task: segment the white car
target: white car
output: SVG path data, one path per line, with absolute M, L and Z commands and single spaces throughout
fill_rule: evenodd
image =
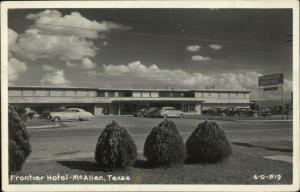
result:
M 94 117 L 93 113 L 92 115 L 91 113 L 79 108 L 69 108 L 64 111 L 60 112 L 50 112 L 50 120 L 54 121 L 55 122 L 65 121 L 84 120 L 92 120 Z
M 163 117 L 181 117 L 182 119 L 183 115 L 183 112 L 181 110 L 177 110 L 173 107 L 163 107 L 159 110 L 158 110 L 156 114 L 158 115 L 156 116 Z

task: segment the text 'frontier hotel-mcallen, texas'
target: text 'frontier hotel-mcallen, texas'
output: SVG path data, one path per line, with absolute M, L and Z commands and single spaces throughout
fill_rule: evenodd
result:
M 46 110 L 50 111 L 57 108 L 63 108 L 76 107 L 84 109 L 96 115 L 107 115 L 111 114 L 120 115 L 130 115 L 145 107 L 174 107 L 183 111 L 184 112 L 192 112 L 200 114 L 202 110 L 213 107 L 250 107 L 250 102 L 249 91 L 241 90 L 201 89 L 194 89 L 190 90 L 186 89 L 173 89 L 169 88 L 165 89 L 124 89 L 102 88 L 90 88 L 68 87 L 53 87 L 31 86 L 12 86 L 8 88 L 9 104 L 17 105 L 32 109 L 38 112 L 41 112 Z

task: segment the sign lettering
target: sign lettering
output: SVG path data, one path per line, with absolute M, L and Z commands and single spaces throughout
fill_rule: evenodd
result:
M 283 74 L 281 73 L 279 74 L 274 74 L 270 75 L 262 76 L 258 78 L 259 86 L 269 86 L 283 84 Z

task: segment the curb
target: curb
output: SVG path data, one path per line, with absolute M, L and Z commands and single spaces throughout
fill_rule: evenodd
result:
M 60 125 L 58 124 L 54 124 L 56 125 L 50 125 L 36 126 L 28 126 L 27 129 L 38 129 L 51 128 L 60 127 Z

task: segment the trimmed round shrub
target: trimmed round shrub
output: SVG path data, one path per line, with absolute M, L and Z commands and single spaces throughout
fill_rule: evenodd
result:
M 152 129 L 150 133 L 147 137 L 144 146 L 144 155 L 149 162 L 155 165 L 159 165 L 168 166 L 172 164 L 179 164 L 184 162 L 186 155 L 186 149 L 183 140 L 178 131 L 174 122 L 166 119 L 166 120 L 159 124 L 159 126 Z
M 31 146 L 29 142 L 29 135 L 24 121 L 15 110 L 13 106 L 9 106 L 8 112 L 9 120 L 9 172 L 12 173 L 21 170 L 22 167 L 26 159 L 29 155 L 31 152 Z
M 124 127 L 120 127 L 114 120 L 112 123 L 108 124 L 99 137 L 96 147 L 95 155 L 95 159 L 100 167 L 104 170 L 108 170 L 123 169 L 127 167 L 132 166 L 135 162 L 137 158 L 137 148 L 133 140 L 128 131 Z
M 217 123 L 205 121 L 205 122 L 199 124 L 197 128 L 193 132 L 188 139 L 186 143 L 187 153 L 187 160 L 190 162 L 215 163 L 222 160 L 228 157 L 232 152 L 229 142 L 222 128 L 219 127 Z

